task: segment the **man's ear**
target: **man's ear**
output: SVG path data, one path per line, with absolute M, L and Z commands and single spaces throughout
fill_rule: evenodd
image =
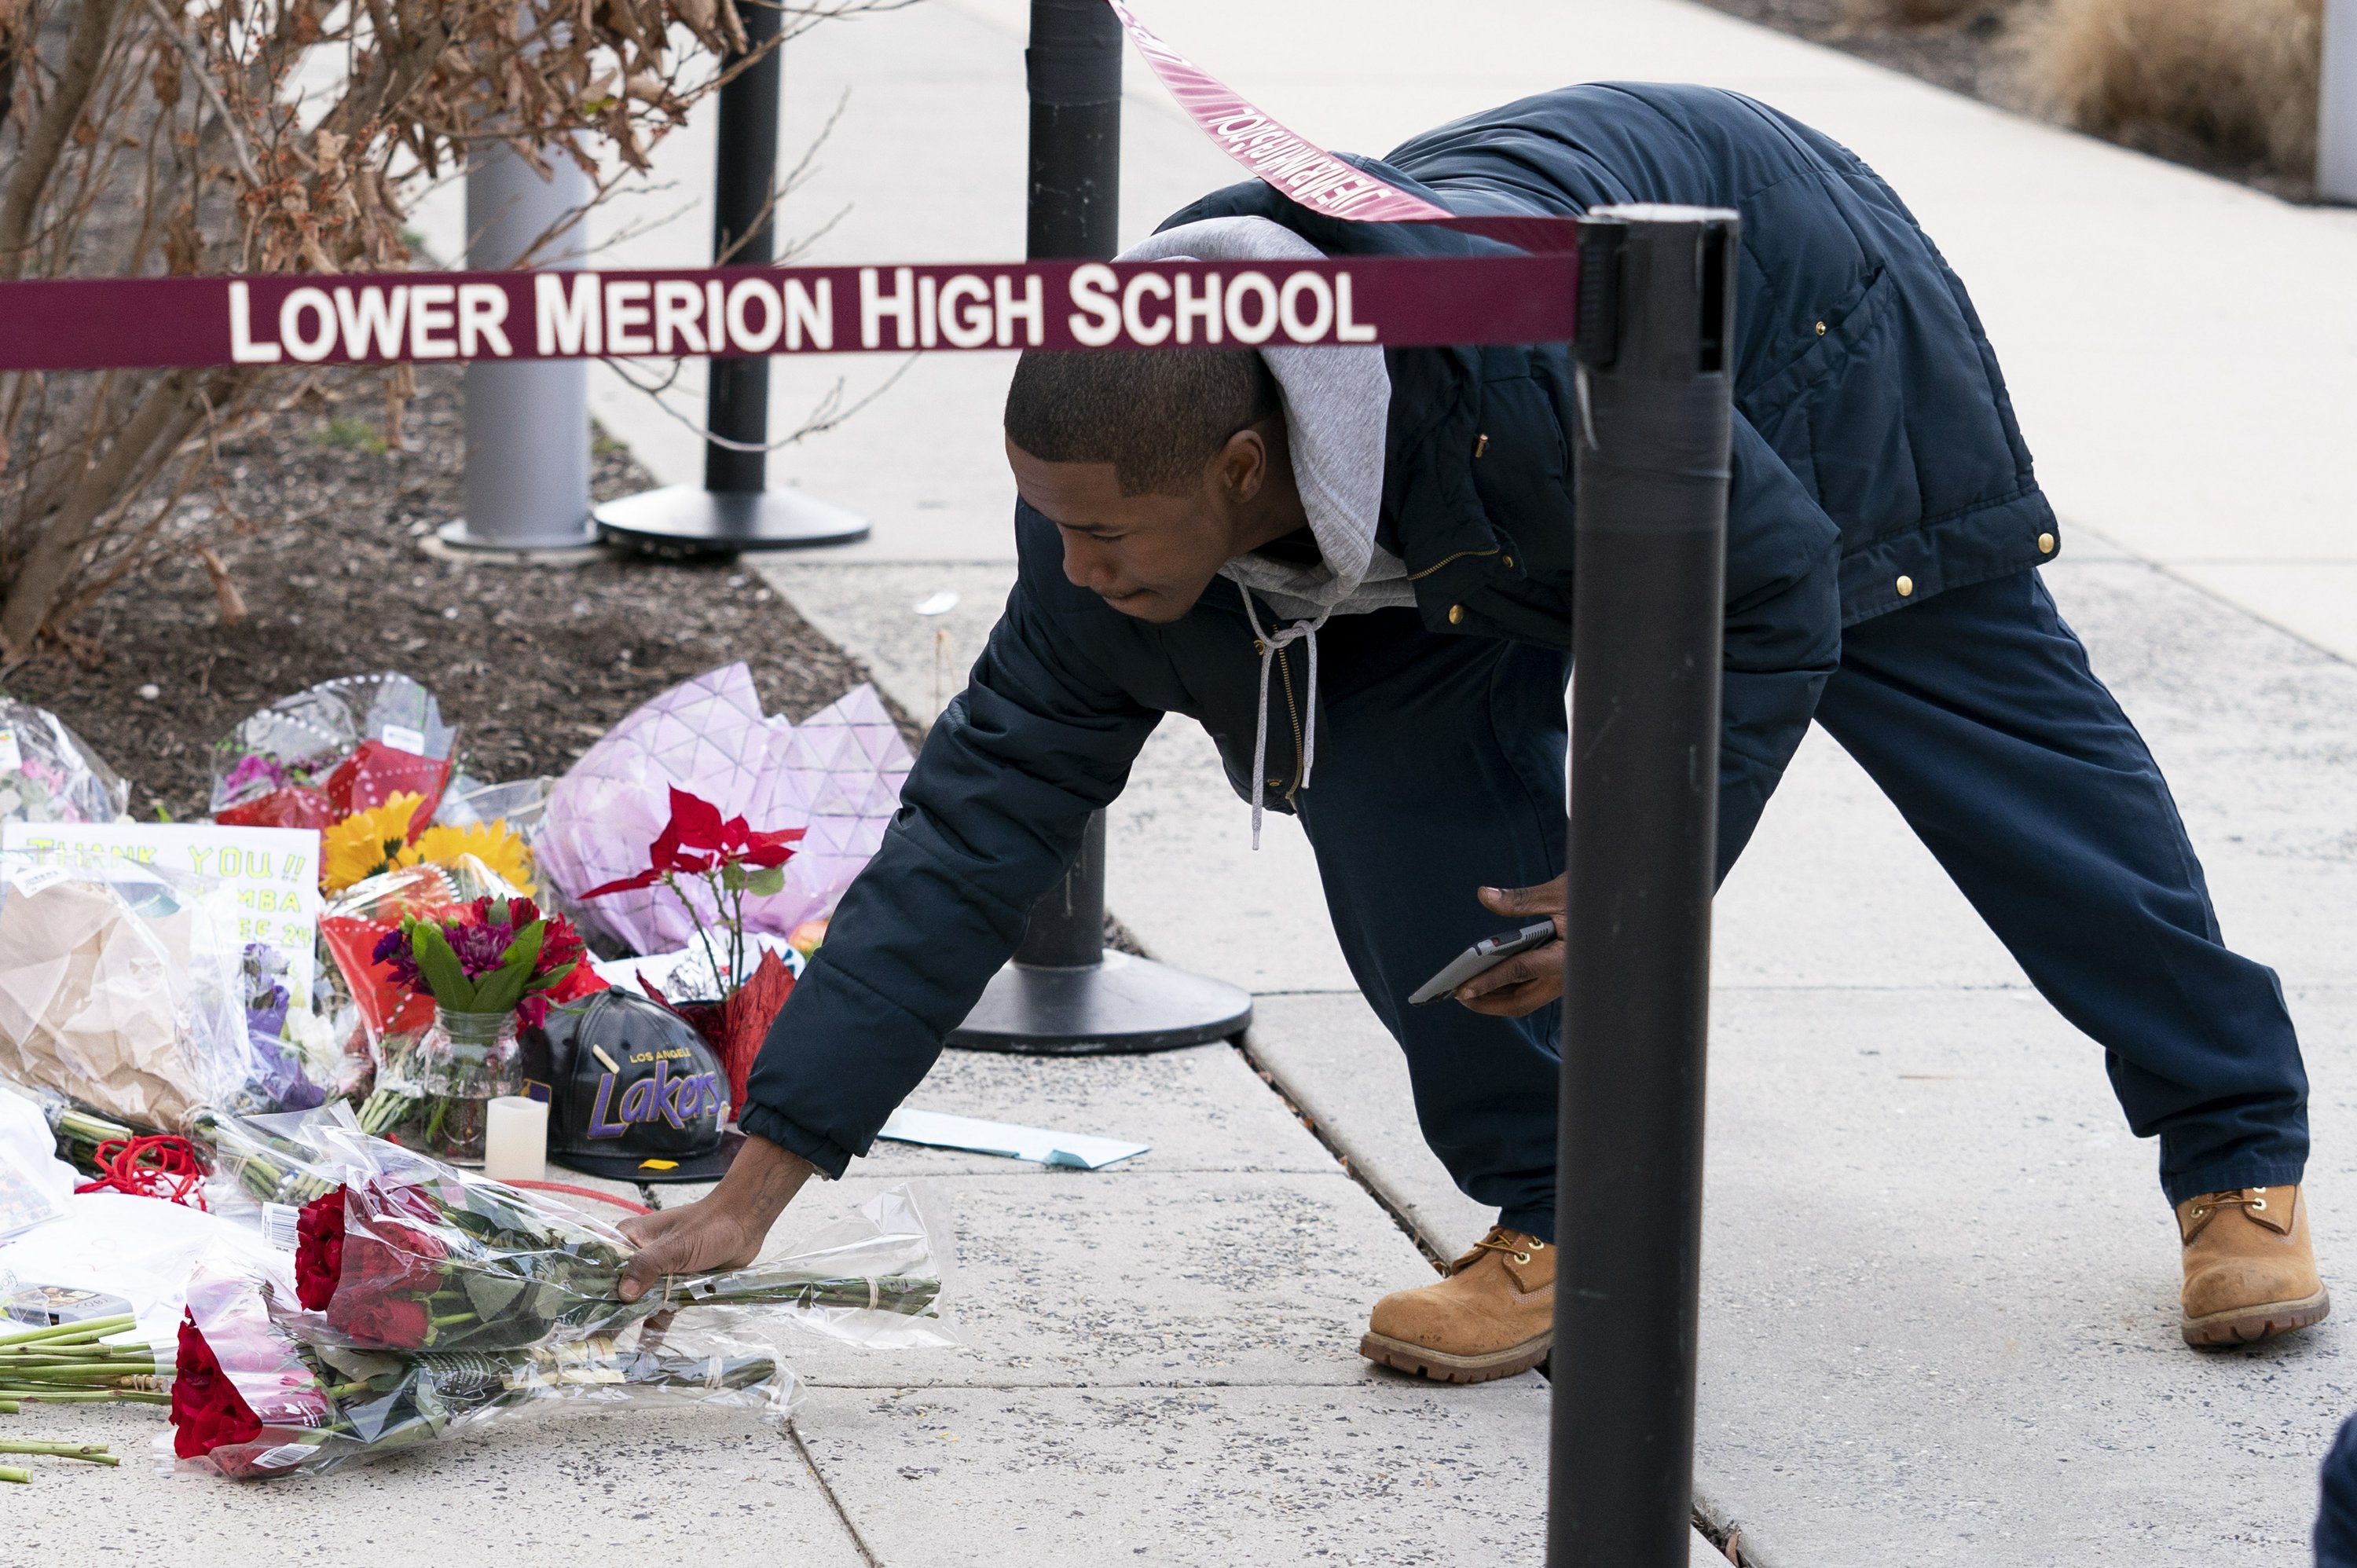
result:
M 1268 479 L 1269 453 L 1265 438 L 1255 427 L 1247 427 L 1231 435 L 1212 462 L 1213 478 L 1224 499 L 1232 504 L 1244 504 L 1254 499 Z

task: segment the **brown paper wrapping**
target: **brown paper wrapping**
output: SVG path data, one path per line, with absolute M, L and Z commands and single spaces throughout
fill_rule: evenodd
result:
M 190 918 L 185 911 L 157 919 L 143 918 L 104 883 L 69 878 L 27 893 L 20 882 L 0 905 L 0 1075 L 58 1091 L 119 1120 L 180 1132 L 200 1101 L 188 1041 Z

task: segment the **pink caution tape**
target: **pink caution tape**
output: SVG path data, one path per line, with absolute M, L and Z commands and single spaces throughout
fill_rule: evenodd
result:
M 1120 0 L 1108 1 L 1149 67 L 1179 104 L 1211 140 L 1243 167 L 1305 208 L 1334 217 L 1362 221 L 1439 220 L 1452 218 L 1447 210 L 1357 168 L 1294 133 L 1164 43 Z

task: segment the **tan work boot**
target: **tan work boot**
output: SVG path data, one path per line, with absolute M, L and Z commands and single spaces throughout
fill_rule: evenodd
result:
M 1497 1227 L 1451 1266 L 1448 1277 L 1434 1284 L 1388 1294 L 1376 1305 L 1359 1352 L 1372 1361 L 1436 1380 L 1469 1383 L 1502 1378 L 1534 1368 L 1547 1357 L 1552 1340 L 1556 1249 L 1523 1232 Z
M 2248 1188 L 2201 1195 L 2176 1207 L 2183 1250 L 2182 1335 L 2187 1344 L 2197 1347 L 2249 1343 L 2313 1325 L 2327 1316 L 2330 1302 L 2315 1267 L 2306 1210 L 2299 1186 Z

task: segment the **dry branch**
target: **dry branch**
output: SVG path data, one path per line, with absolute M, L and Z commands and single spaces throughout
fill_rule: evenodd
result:
M 643 170 L 650 149 L 724 80 L 746 38 L 736 6 L 759 0 L 0 0 L 0 279 L 244 272 L 398 271 L 412 263 L 403 221 L 418 196 L 490 142 L 506 145 L 544 170 L 552 157 Z M 203 548 L 178 506 L 210 465 L 217 435 L 264 417 L 301 371 L 234 370 L 0 376 L 0 665 L 18 661 L 157 548 Z M 835 16 L 896 8 L 909 0 L 814 0 L 780 5 L 786 38 Z M 400 445 L 400 408 L 414 384 L 398 366 L 381 374 L 391 445 Z M 224 619 L 237 618 L 236 586 L 215 576 Z

